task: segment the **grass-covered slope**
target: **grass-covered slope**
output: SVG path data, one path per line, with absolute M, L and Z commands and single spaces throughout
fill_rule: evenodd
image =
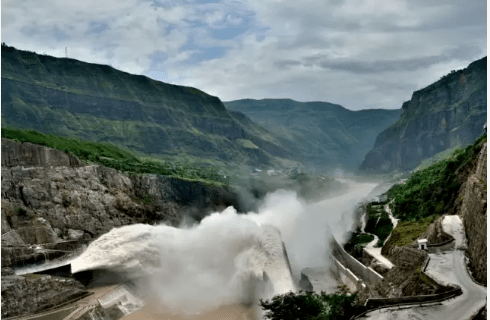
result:
M 403 221 L 417 220 L 434 215 L 438 215 L 446 213 L 454 213 L 458 192 L 467 175 L 473 162 L 476 161 L 482 146 L 486 141 L 486 136 L 482 136 L 473 144 L 463 149 L 458 149 L 448 158 L 438 162 L 424 169 L 415 172 L 407 179 L 405 183 L 396 185 L 391 188 L 388 193 L 388 197 L 394 200 L 392 206 L 392 211 L 395 216 Z
M 187 156 L 225 163 L 256 165 L 274 164 L 280 162 L 279 158 L 288 158 L 287 152 L 267 131 L 257 126 L 247 125 L 247 117 L 238 115 L 232 116 L 217 97 L 211 96 L 195 88 L 173 85 L 154 80 L 147 77 L 123 72 L 106 65 L 91 64 L 68 58 L 57 58 L 25 51 L 2 45 L 2 102 L 2 125 L 24 129 L 33 129 L 41 132 L 99 142 L 107 142 L 155 156 Z M 256 145 L 257 149 L 250 149 L 249 145 Z
M 280 142 L 294 154 L 298 160 L 321 169 L 334 169 L 338 167 L 344 168 L 357 169 L 366 154 L 373 146 L 377 135 L 396 121 L 399 116 L 399 110 L 371 110 L 351 111 L 339 105 L 323 102 L 300 102 L 288 99 L 267 99 L 259 100 L 246 99 L 226 102 L 225 106 L 229 109 L 241 112 L 279 137 Z
M 222 185 L 226 183 L 225 179 L 214 169 L 210 167 L 205 168 L 193 166 L 184 163 L 173 161 L 171 162 L 157 159 L 149 160 L 141 157 L 134 152 L 108 143 L 99 143 L 73 138 L 60 137 L 53 134 L 45 134 L 37 132 L 33 130 L 21 130 L 10 128 L 1 128 L 1 137 L 11 139 L 21 142 L 28 142 L 42 145 L 69 153 L 75 156 L 86 163 L 93 163 L 135 174 L 155 174 L 171 176 L 179 179 L 191 181 L 199 181 L 209 185 Z
M 393 231 L 393 235 L 383 249 L 385 253 L 392 245 L 401 246 L 409 245 L 427 230 L 431 223 L 439 216 L 445 214 L 456 214 L 461 201 L 458 197 L 461 186 L 466 180 L 478 161 L 478 156 L 483 145 L 487 141 L 486 136 L 482 136 L 472 145 L 454 151 L 450 157 L 433 164 L 426 168 L 415 172 L 402 184 L 397 184 L 388 191 L 388 201 L 393 201 L 390 206 L 393 213 L 400 221 Z
M 383 204 L 371 203 L 367 205 L 366 211 L 368 220 L 365 228 L 365 232 L 368 233 L 375 234 L 379 239 L 376 245 L 377 247 L 381 246 L 387 237 L 389 236 L 393 229 L 393 225 L 390 218 L 388 214 L 385 210 Z

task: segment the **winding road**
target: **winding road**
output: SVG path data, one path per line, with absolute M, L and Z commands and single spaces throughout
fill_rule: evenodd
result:
M 447 284 L 451 283 L 461 286 L 463 294 L 455 298 L 450 299 L 443 302 L 424 306 L 419 306 L 398 310 L 397 307 L 377 310 L 367 314 L 365 318 L 375 320 L 407 319 L 414 320 L 438 320 L 442 319 L 449 320 L 462 320 L 471 319 L 486 302 L 486 288 L 475 283 L 468 273 L 464 257 L 464 250 L 466 249 L 465 238 L 461 219 L 457 216 L 446 216 L 443 221 L 443 227 L 444 231 L 452 235 L 456 241 L 452 244 L 451 248 L 446 247 L 434 250 L 429 253 L 430 261 L 427 267 L 426 272 L 438 281 Z
M 374 240 L 367 244 L 364 249 L 372 256 L 378 261 L 383 264 L 386 268 L 390 269 L 394 266 L 393 263 L 383 256 L 381 253 L 382 247 L 374 247 L 378 241 L 378 236 L 374 234 L 370 234 L 374 236 Z M 389 215 L 391 221 L 393 225 L 393 230 L 396 228 L 398 221 L 392 214 L 391 210 L 388 203 L 384 208 Z M 363 223 L 363 227 L 362 225 L 361 231 L 364 233 L 366 213 L 362 216 Z M 388 237 L 384 243 L 390 238 Z

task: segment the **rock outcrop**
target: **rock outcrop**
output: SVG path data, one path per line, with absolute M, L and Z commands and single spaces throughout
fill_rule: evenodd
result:
M 360 170 L 370 172 L 380 172 L 401 171 L 414 169 L 421 161 L 447 149 L 471 143 L 483 133 L 483 126 L 486 122 L 487 106 L 487 61 L 486 57 L 472 63 L 465 69 L 452 72 L 436 82 L 421 90 L 414 92 L 411 99 L 403 104 L 400 119 L 377 137 L 374 147 L 366 156 Z
M 469 259 L 469 266 L 474 278 L 481 283 L 486 285 L 487 281 L 487 146 L 486 143 L 482 147 L 476 168 L 474 172 L 462 186 L 460 192 L 461 205 L 458 213 L 462 218 L 468 242 L 468 247 L 467 252 Z
M 416 249 L 405 247 L 397 247 L 395 246 L 390 249 L 390 257 L 396 267 L 391 269 L 385 276 L 382 282 L 376 288 L 383 297 L 392 298 L 440 293 L 449 289 L 440 284 L 421 271 L 421 267 L 427 257 L 427 253 Z
M 450 241 L 454 238 L 443 230 L 442 221 L 444 218 L 444 216 L 441 216 L 432 222 L 426 232 L 424 232 L 420 237 L 419 235 L 418 239 L 427 239 L 430 246 L 431 245 L 435 245 L 445 243 Z M 413 245 L 415 246 L 417 245 L 417 241 L 414 241 Z
M 237 194 L 227 187 L 213 187 L 197 182 L 184 181 L 164 176 L 150 175 L 142 176 L 124 174 L 116 170 L 96 165 L 86 165 L 62 152 L 32 144 L 15 142 L 2 138 L 2 186 L 1 190 L 2 204 L 2 267 L 21 265 L 57 256 L 66 242 L 82 244 L 116 227 L 137 223 L 166 223 L 177 226 L 187 217 L 191 221 L 199 221 L 208 213 L 219 210 L 231 205 L 239 211 L 244 211 Z
M 2 275 L 1 284 L 1 314 L 2 318 L 11 317 L 27 313 L 35 313 L 61 304 L 70 301 L 87 293 L 84 286 L 76 280 L 72 279 L 42 275 L 30 274 L 23 276 L 10 275 L 6 276 Z
M 35 167 L 39 166 L 44 167 L 58 166 L 75 167 L 84 165 L 78 158 L 58 150 L 30 143 L 10 143 L 7 139 L 2 139 L 2 148 L 1 167 L 8 167 L 22 166 L 27 167 Z

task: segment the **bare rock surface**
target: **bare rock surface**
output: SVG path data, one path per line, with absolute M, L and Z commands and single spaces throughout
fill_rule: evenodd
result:
M 154 224 L 163 222 L 175 226 L 180 224 L 185 217 L 198 221 L 211 212 L 231 206 L 243 211 L 237 194 L 227 187 L 215 187 L 196 182 L 185 181 L 169 177 L 153 175 L 138 176 L 126 174 L 117 170 L 95 165 L 85 165 L 75 158 L 60 151 L 28 143 L 20 143 L 2 138 L 2 163 L 1 186 L 2 210 L 1 214 L 2 226 L 2 266 L 7 267 L 40 261 L 55 254 L 54 252 L 37 252 L 31 245 L 40 245 L 44 249 L 46 244 L 61 243 L 65 241 L 76 240 L 83 244 L 109 231 L 113 228 L 138 223 Z
M 87 292 L 82 284 L 73 279 L 31 274 L 32 275 L 20 276 L 12 275 L 2 276 L 1 285 L 1 313 L 2 317 L 11 317 L 27 313 L 35 313 L 53 307 L 81 296 Z
M 485 57 L 472 63 L 466 68 L 450 74 L 442 78 L 438 81 L 420 90 L 414 92 L 410 100 L 403 103 L 400 119 L 377 137 L 374 147 L 366 156 L 360 169 L 369 172 L 388 172 L 398 170 L 411 170 L 418 166 L 422 160 L 429 158 L 444 150 L 458 146 L 469 144 L 482 134 L 483 126 L 486 122 L 487 106 L 487 58 Z
M 477 281 L 486 285 L 487 279 L 487 147 L 486 142 L 482 148 L 476 169 L 474 172 L 463 185 L 460 190 L 460 198 L 462 201 L 460 209 L 458 213 L 461 216 L 467 237 L 467 244 L 468 246 L 467 253 L 469 257 L 469 265 L 474 277 Z
M 443 215 L 435 220 L 434 221 L 429 227 L 426 232 L 425 232 L 418 238 L 423 239 L 423 238 L 427 239 L 429 244 L 435 244 L 444 243 L 454 238 L 443 230 L 442 221 L 444 217 Z

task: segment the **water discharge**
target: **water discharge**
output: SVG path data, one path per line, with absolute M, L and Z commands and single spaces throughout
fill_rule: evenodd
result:
M 167 310 L 195 312 L 210 312 L 226 305 L 235 305 L 245 302 L 256 302 L 257 296 L 265 297 L 296 290 L 295 283 L 304 267 L 328 266 L 329 242 L 332 235 L 341 241 L 352 227 L 354 206 L 372 191 L 376 184 L 348 182 L 350 188 L 346 194 L 309 205 L 297 197 L 294 192 L 281 190 L 268 195 L 258 213 L 238 214 L 234 208 L 230 207 L 220 213 L 214 213 L 206 217 L 198 224 L 190 227 L 178 228 L 166 226 L 135 225 L 114 229 L 93 242 L 83 254 L 72 262 L 72 272 L 94 269 L 106 269 L 131 276 L 149 279 L 147 290 Z M 291 264 L 292 274 L 286 261 L 282 241 L 284 241 Z M 265 276 L 269 281 L 262 281 Z M 270 282 L 266 287 L 263 282 Z

